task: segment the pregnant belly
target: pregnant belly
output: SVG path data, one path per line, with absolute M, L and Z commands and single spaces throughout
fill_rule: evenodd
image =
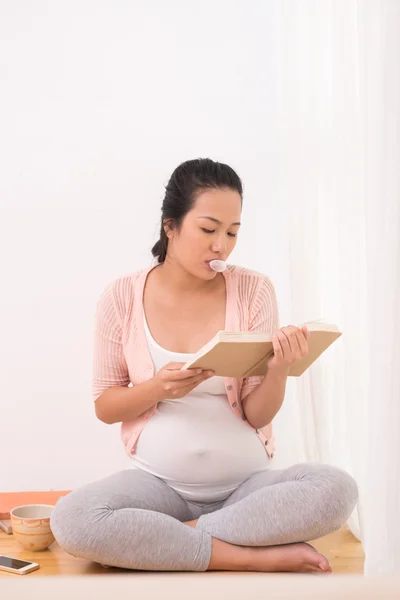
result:
M 133 459 L 137 466 L 165 480 L 174 487 L 184 484 L 198 486 L 202 484 L 223 486 L 233 489 L 252 474 L 265 469 L 268 464 L 268 457 L 256 433 L 233 413 L 225 395 L 205 397 L 203 394 L 200 398 L 193 397 L 160 403 L 154 415 L 146 425 L 139 438 L 136 451 Z

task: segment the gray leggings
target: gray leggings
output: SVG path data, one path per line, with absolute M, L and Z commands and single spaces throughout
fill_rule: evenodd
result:
M 197 504 L 186 501 L 162 480 L 143 471 L 130 469 L 116 473 L 104 479 L 84 486 L 58 501 L 51 518 L 51 527 L 60 546 L 70 554 L 107 565 L 131 569 L 177 571 L 205 571 L 210 563 L 212 537 L 240 546 L 268 546 L 312 540 L 336 530 L 347 520 L 355 506 L 358 493 L 355 481 L 345 472 L 331 466 L 305 463 L 282 470 L 268 470 L 252 476 L 242 484 L 224 501 L 212 504 Z M 188 527 L 182 522 L 198 519 L 197 528 Z

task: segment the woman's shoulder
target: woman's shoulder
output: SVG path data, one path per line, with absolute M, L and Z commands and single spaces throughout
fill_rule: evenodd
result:
M 229 267 L 233 278 L 236 278 L 236 289 L 239 302 L 240 310 L 243 314 L 247 314 L 253 330 L 268 331 L 276 331 L 279 326 L 279 313 L 276 294 L 274 286 L 270 278 L 263 273 L 245 268 L 233 266 Z
M 121 318 L 125 315 L 132 309 L 136 286 L 143 276 L 144 277 L 148 269 L 143 269 L 121 275 L 109 281 L 104 287 L 99 299 L 98 304 L 107 306 L 114 305 Z
M 134 288 L 136 283 L 144 273 L 147 269 L 143 269 L 128 273 L 118 276 L 111 280 L 105 285 L 104 290 L 111 290 L 120 297 L 124 297 L 129 296 L 134 293 Z
M 230 275 L 239 285 L 239 290 L 243 292 L 250 300 L 259 292 L 264 293 L 269 291 L 273 293 L 274 289 L 273 284 L 269 276 L 263 273 L 240 266 L 236 265 L 227 265 L 227 269 Z

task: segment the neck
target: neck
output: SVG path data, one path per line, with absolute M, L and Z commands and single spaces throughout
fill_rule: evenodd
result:
M 157 267 L 158 274 L 165 289 L 177 294 L 188 294 L 199 293 L 213 290 L 219 283 L 220 278 L 224 276 L 219 273 L 211 280 L 202 280 L 190 273 L 181 265 L 167 256 L 166 261 Z

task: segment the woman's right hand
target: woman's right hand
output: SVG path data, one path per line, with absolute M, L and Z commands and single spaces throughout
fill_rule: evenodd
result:
M 160 369 L 154 377 L 155 382 L 160 391 L 163 400 L 182 398 L 190 392 L 201 383 L 214 375 L 214 371 L 205 371 L 201 369 L 192 369 L 180 370 L 185 363 L 181 362 L 170 362 Z

